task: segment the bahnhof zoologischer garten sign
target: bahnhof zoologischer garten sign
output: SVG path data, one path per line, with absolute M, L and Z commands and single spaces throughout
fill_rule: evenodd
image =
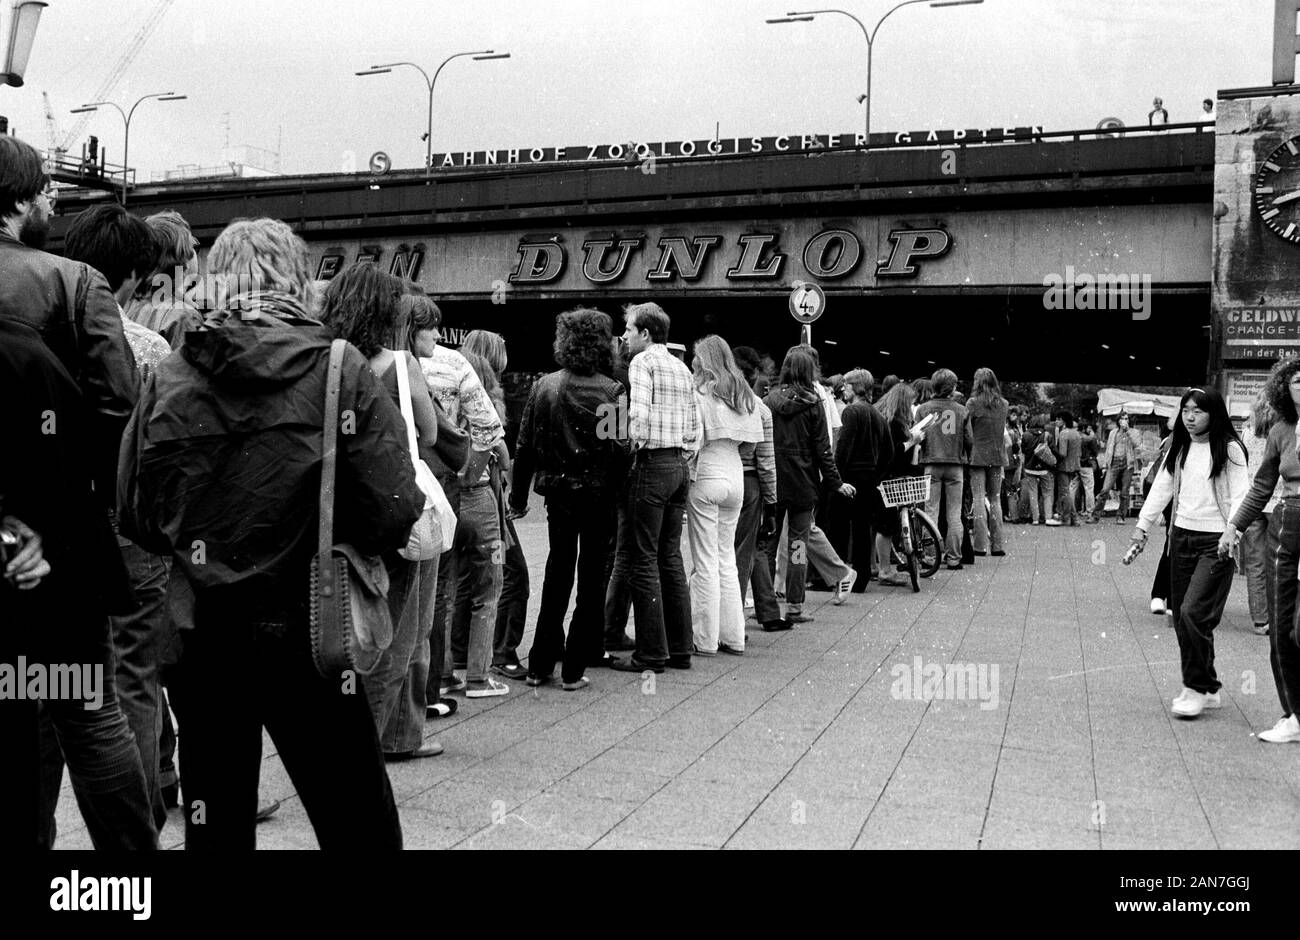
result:
M 849 150 L 866 146 L 866 135 L 860 134 L 805 134 L 759 137 L 722 137 L 711 139 L 657 142 L 586 144 L 569 147 L 537 147 L 433 154 L 432 164 L 434 168 L 473 167 L 538 163 L 599 161 L 640 161 L 654 159 L 745 154 L 762 155 L 823 150 Z M 986 129 L 926 130 L 871 135 L 871 147 L 905 144 L 930 144 L 1001 143 L 1039 138 L 1043 131 L 1042 126 Z

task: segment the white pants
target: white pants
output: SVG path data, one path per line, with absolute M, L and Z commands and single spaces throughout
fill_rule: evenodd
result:
M 736 650 L 744 649 L 744 616 L 735 556 L 735 536 L 744 496 L 743 475 L 701 476 L 691 485 L 688 504 L 688 535 L 693 568 L 689 580 L 694 643 L 704 653 L 716 652 L 720 642 Z
M 814 524 L 810 527 L 807 548 L 807 554 L 810 566 L 814 568 L 826 584 L 834 588 L 847 577 L 852 570 L 838 555 L 825 533 Z M 776 560 L 776 575 L 774 583 L 779 591 L 784 591 L 788 551 L 789 525 L 787 517 L 782 529 Z

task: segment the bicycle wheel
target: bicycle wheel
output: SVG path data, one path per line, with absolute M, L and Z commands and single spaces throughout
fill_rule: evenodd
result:
M 913 530 L 914 553 L 920 570 L 920 578 L 930 578 L 941 568 L 943 555 L 943 544 L 937 527 L 924 511 L 913 507 L 911 519 Z

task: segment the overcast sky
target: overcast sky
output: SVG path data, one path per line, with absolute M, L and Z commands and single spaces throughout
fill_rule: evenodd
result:
M 143 94 L 170 91 L 189 95 L 189 101 L 143 104 L 133 121 L 131 159 L 141 179 L 182 164 L 215 165 L 220 159 L 228 113 L 230 144 L 281 150 L 284 172 L 331 172 L 365 166 L 372 151 L 386 150 L 397 168 L 422 165 L 428 93 L 414 70 L 361 79 L 352 73 L 377 63 L 409 58 L 432 70 L 452 52 L 492 48 L 513 54 L 509 61 L 453 61 L 437 81 L 434 121 L 435 151 L 675 140 L 724 136 L 857 132 L 862 123 L 866 41 L 848 17 L 823 15 L 810 24 L 765 25 L 799 0 L 364 0 L 176 0 L 111 97 L 126 106 Z M 987 0 L 983 5 L 942 9 L 917 4 L 894 13 L 878 34 L 874 72 L 872 131 L 1043 125 L 1047 130 L 1092 127 L 1105 116 L 1143 125 L 1154 95 L 1163 97 L 1172 122 L 1202 119 L 1201 101 L 1219 89 L 1270 83 L 1272 0 Z M 93 96 L 158 0 L 51 0 L 40 25 L 24 89 L 0 88 L 0 108 L 19 135 L 44 148 L 48 138 L 40 92 L 48 92 L 64 134 L 78 121 L 68 111 Z M 113 163 L 121 159 L 121 118 L 113 111 L 93 115 L 87 132 L 99 135 Z M 869 26 L 897 0 L 839 0 Z

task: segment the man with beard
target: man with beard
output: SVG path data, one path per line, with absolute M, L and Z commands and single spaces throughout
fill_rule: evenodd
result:
M 0 317 L 32 327 L 77 383 L 95 419 L 83 448 L 106 509 L 113 506 L 117 449 L 138 393 L 138 374 L 125 336 L 119 309 L 103 276 L 86 265 L 59 258 L 42 250 L 49 236 L 54 194 L 39 152 L 19 139 L 0 135 Z

